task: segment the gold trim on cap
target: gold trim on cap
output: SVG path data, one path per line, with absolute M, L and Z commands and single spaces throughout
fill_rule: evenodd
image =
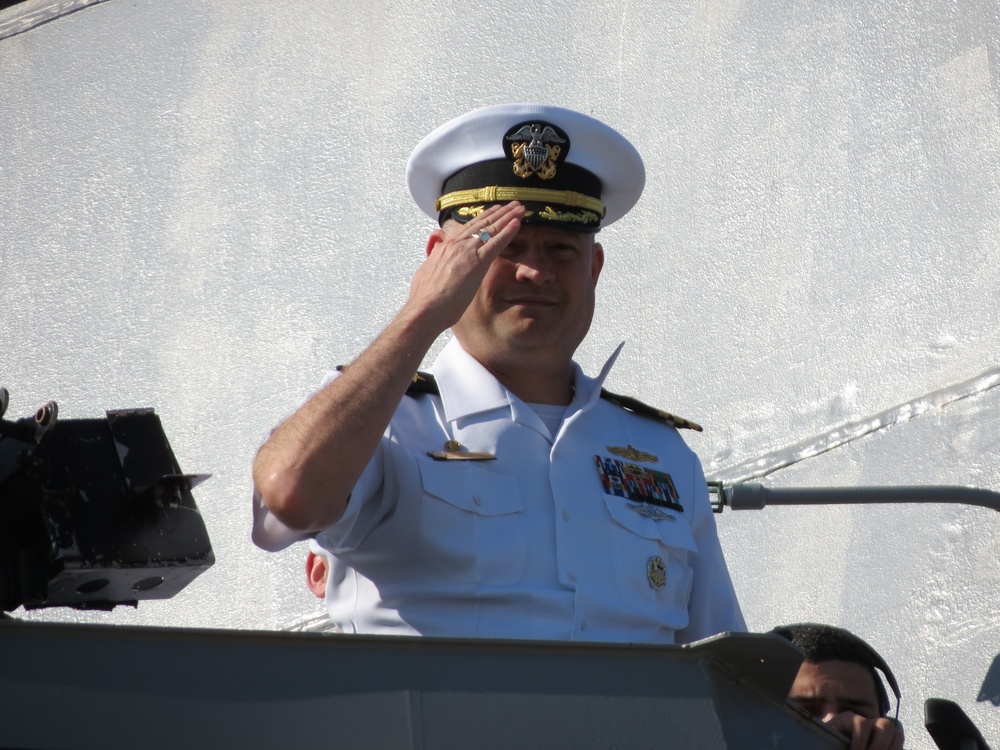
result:
M 606 211 L 604 203 L 599 199 L 577 192 L 521 187 L 488 186 L 488 187 L 451 192 L 437 199 L 435 207 L 438 212 L 457 206 L 475 203 L 488 203 L 507 202 L 515 200 L 559 204 L 563 206 L 584 208 L 596 212 L 603 218 Z
M 557 212 L 550 206 L 546 206 L 545 210 L 538 213 L 538 217 L 552 221 L 569 222 L 576 222 L 586 224 L 595 224 L 599 223 L 601 217 L 597 214 L 591 211 L 569 212 Z

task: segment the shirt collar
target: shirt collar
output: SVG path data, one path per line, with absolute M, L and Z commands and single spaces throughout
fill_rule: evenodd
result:
M 454 336 L 437 357 L 432 368 L 435 378 L 438 382 L 446 420 L 453 421 L 475 414 L 499 408 L 510 408 L 512 399 L 516 399 L 485 367 L 463 349 Z M 574 360 L 574 398 L 567 411 L 567 418 L 574 413 L 589 409 L 598 399 L 604 382 L 624 345 L 623 341 L 614 351 L 596 378 L 586 376 L 579 365 Z
M 446 419 L 452 421 L 481 412 L 510 405 L 506 390 L 488 370 L 462 348 L 457 338 L 453 337 L 444 348 L 435 361 L 432 369 L 439 388 Z

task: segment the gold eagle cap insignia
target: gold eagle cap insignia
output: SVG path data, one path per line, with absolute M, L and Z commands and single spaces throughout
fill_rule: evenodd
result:
M 524 124 L 518 131 L 505 135 L 505 140 L 511 142 L 512 155 L 514 160 L 513 171 L 518 177 L 525 178 L 535 175 L 544 180 L 550 179 L 556 175 L 557 165 L 562 149 L 567 140 L 561 137 L 552 126 L 545 123 Z
M 654 463 L 659 461 L 659 457 L 653 454 L 638 450 L 629 444 L 627 447 L 613 446 L 607 446 L 607 450 L 614 455 L 633 461 Z

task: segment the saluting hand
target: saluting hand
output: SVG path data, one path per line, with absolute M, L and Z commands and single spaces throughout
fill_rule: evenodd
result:
M 503 205 L 491 206 L 474 219 L 464 224 L 450 222 L 432 233 L 426 248 L 427 258 L 412 278 L 410 294 L 405 307 L 422 315 L 428 315 L 440 332 L 450 327 L 459 320 L 474 297 L 493 260 L 503 251 L 519 231 L 525 208 L 517 201 Z M 486 242 L 479 237 L 483 230 L 490 235 Z
M 825 721 L 831 726 L 851 738 L 849 750 L 903 750 L 904 736 L 903 729 L 890 719 L 885 717 L 873 719 L 848 711 L 836 715 Z

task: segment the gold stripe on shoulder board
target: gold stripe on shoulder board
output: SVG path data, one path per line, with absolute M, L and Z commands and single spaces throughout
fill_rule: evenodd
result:
M 696 423 L 650 406 L 632 397 L 614 393 L 602 388 L 600 397 L 630 412 L 662 422 L 679 429 L 689 429 L 700 432 L 704 429 Z

